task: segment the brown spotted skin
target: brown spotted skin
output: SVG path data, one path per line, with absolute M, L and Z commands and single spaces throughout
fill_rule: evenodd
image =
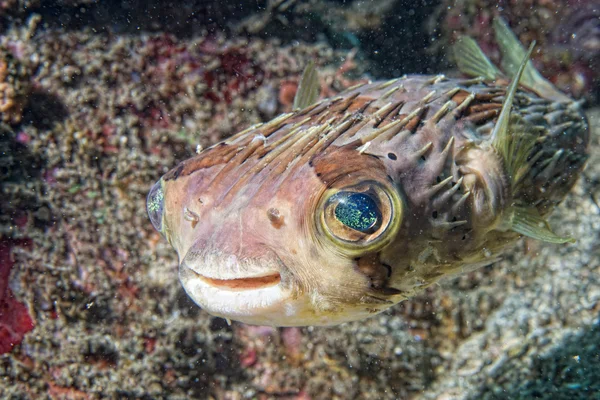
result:
M 162 178 L 164 193 L 164 234 L 180 255 L 183 285 L 193 299 L 213 314 L 253 323 L 276 325 L 327 325 L 361 318 L 383 310 L 446 276 L 493 262 L 502 250 L 516 241 L 518 235 L 503 228 L 503 212 L 518 197 L 547 215 L 563 198 L 574 183 L 586 159 L 588 128 L 579 105 L 573 102 L 555 103 L 524 89 L 518 90 L 512 110 L 539 133 L 538 143 L 529 157 L 536 160 L 519 191 L 512 193 L 503 160 L 491 146 L 489 138 L 502 106 L 507 85 L 476 80 L 455 80 L 437 76 L 409 76 L 394 81 L 377 82 L 350 89 L 335 98 L 324 100 L 303 110 L 281 116 L 272 121 L 240 133 L 179 164 Z M 320 232 L 317 215 L 320 199 L 329 189 L 342 189 L 362 181 L 376 181 L 396 191 L 402 200 L 403 214 L 399 230 L 384 248 L 347 256 Z M 222 304 L 215 306 L 191 285 L 189 270 L 211 279 L 232 279 L 261 275 L 261 268 L 281 275 L 282 304 L 259 304 L 241 312 Z

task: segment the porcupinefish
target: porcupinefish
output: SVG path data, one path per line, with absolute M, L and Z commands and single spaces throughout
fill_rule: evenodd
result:
M 271 121 L 251 127 L 177 165 L 152 187 L 146 205 L 153 225 L 179 254 L 179 278 L 188 295 L 210 314 L 247 323 L 280 326 L 333 325 L 374 315 L 448 276 L 460 274 L 496 261 L 504 250 L 524 236 L 555 243 L 572 241 L 555 234 L 545 220 L 574 184 L 586 160 L 589 129 L 580 104 L 559 92 L 535 70 L 529 59 L 533 46 L 527 52 L 502 20 L 495 21 L 495 30 L 503 57 L 502 72 L 489 61 L 472 38 L 463 38 L 456 46 L 458 67 L 472 78 L 457 79 L 418 75 L 351 87 L 334 98 L 316 101 L 318 82 L 313 66 L 303 73 L 293 112 L 282 114 Z

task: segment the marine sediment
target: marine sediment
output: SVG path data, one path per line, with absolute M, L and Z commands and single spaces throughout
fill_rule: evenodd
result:
M 145 196 L 154 181 L 180 160 L 238 130 L 287 110 L 303 68 L 310 59 L 318 63 L 324 95 L 330 95 L 362 79 L 367 65 L 349 46 L 342 50 L 323 43 L 284 43 L 276 37 L 245 36 L 213 30 L 185 36 L 168 32 L 164 22 L 154 31 L 96 31 L 84 26 L 64 28 L 24 14 L 20 24 L 7 25 L 1 36 L 12 62 L 23 65 L 29 75 L 15 76 L 28 91 L 19 122 L 4 122 L 0 146 L 10 157 L 1 156 L 1 236 L 10 242 L 11 266 L 7 283 L 24 322 L 30 316 L 34 327 L 0 357 L 0 398 L 233 398 L 401 398 L 492 399 L 507 393 L 516 398 L 589 398 L 600 393 L 595 385 L 600 299 L 598 236 L 600 229 L 600 111 L 588 110 L 592 134 L 589 167 L 550 222 L 561 233 L 577 237 L 577 244 L 557 246 L 525 240 L 501 262 L 436 286 L 374 318 L 333 328 L 283 328 L 253 327 L 209 316 L 188 300 L 177 279 L 177 260 L 146 219 Z

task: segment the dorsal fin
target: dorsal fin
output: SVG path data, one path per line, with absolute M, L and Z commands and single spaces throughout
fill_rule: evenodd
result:
M 501 64 L 502 68 L 506 74 L 514 76 L 518 70 L 521 62 L 527 53 L 525 49 L 503 19 L 499 17 L 494 19 L 493 23 L 496 39 L 502 55 L 502 60 Z M 554 100 L 563 101 L 571 101 L 568 97 L 559 91 L 537 71 L 532 62 L 528 61 L 526 65 L 522 76 L 521 83 L 530 89 L 543 96 Z
M 317 72 L 313 61 L 310 61 L 306 67 L 303 73 L 294 99 L 293 108 L 294 110 L 303 109 L 313 104 L 318 99 L 320 87 L 320 84 Z
M 453 47 L 455 61 L 460 71 L 466 75 L 474 77 L 482 77 L 488 80 L 494 80 L 501 76 L 502 76 L 501 72 L 494 66 L 480 48 L 474 39 L 462 36 Z

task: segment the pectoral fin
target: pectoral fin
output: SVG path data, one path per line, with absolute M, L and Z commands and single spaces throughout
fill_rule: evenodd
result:
M 513 207 L 512 225 L 511 229 L 516 232 L 528 237 L 546 242 L 559 244 L 564 243 L 575 243 L 574 239 L 570 237 L 561 237 L 554 233 L 546 220 L 541 216 L 539 214 L 536 208 Z

